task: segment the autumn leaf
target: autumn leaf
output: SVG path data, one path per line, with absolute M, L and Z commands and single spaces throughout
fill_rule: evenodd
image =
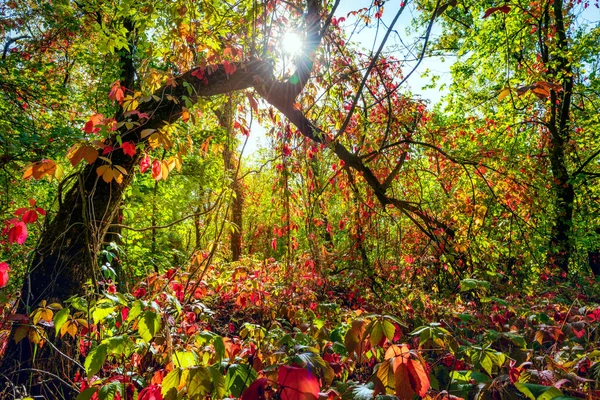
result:
M 159 385 L 151 385 L 141 390 L 139 394 L 138 400 L 163 400 L 163 397 L 161 391 L 161 386 Z
M 121 146 L 123 153 L 132 157 L 135 156 L 136 152 L 136 148 L 135 144 L 131 141 L 127 141 L 129 142 L 124 142 Z
M 430 387 L 430 382 L 428 374 L 425 369 L 422 363 L 418 360 L 413 359 L 409 359 L 407 364 L 408 368 L 410 384 L 412 388 L 419 396 L 424 397 L 429 389 Z
M 9 228 L 7 227 L 4 231 L 8 233 L 8 239 L 10 244 L 16 243 L 20 245 L 24 244 L 28 236 L 27 228 L 25 223 L 16 219 L 12 219 L 8 221 L 9 225 L 13 226 Z
M 232 75 L 236 70 L 236 65 L 227 61 L 228 60 L 224 60 L 223 62 L 223 66 L 226 74 L 228 75 Z
M 157 181 L 161 179 L 162 175 L 162 167 L 161 162 L 157 159 L 155 159 L 152 163 L 152 169 L 151 174 L 152 172 L 152 178 L 156 180 Z
M 507 5 L 505 5 L 503 6 L 497 7 L 493 7 L 486 10 L 483 17 L 484 19 L 487 18 L 492 14 L 499 11 L 505 14 L 507 14 L 511 9 L 511 7 Z
M 145 173 L 148 168 L 150 167 L 151 161 L 150 157 L 147 155 L 145 155 L 140 161 L 139 168 L 140 166 L 140 171 L 141 173 Z
M 0 262 L 0 288 L 4 287 L 8 283 L 9 277 L 8 273 L 10 270 L 9 265 L 5 262 Z
M 267 393 L 269 385 L 269 382 L 267 378 L 260 378 L 253 382 L 243 393 L 240 399 L 243 400 L 263 400 L 267 399 Z
M 364 333 L 366 326 L 366 321 L 362 320 L 354 320 L 351 327 L 346 334 L 344 342 L 345 346 L 347 350 L 350 355 L 356 351 L 360 354 L 360 343 L 362 343 Z
M 281 392 L 281 400 L 318 400 L 320 388 L 317 378 L 309 371 L 303 368 L 293 367 L 282 365 L 279 369 L 277 382 Z
M 103 114 L 95 114 L 90 117 L 90 118 L 86 123 L 83 128 L 83 131 L 88 134 L 96 133 L 100 131 L 99 125 L 101 125 L 104 118 Z
M 120 81 L 117 80 L 112 84 L 111 89 L 108 96 L 111 100 L 117 101 L 120 105 L 123 101 L 124 97 L 124 91 L 125 87 L 121 86 Z
M 85 144 L 76 145 L 71 148 L 67 154 L 67 157 L 74 168 L 84 158 L 88 164 L 92 164 L 96 160 L 98 156 L 98 150 L 93 146 Z
M 500 101 L 504 99 L 510 92 L 510 89 L 508 88 L 506 88 L 502 90 L 498 96 L 498 101 Z
M 119 184 L 123 182 L 123 170 L 119 170 L 118 166 L 114 166 L 114 169 L 111 165 L 105 164 L 96 169 L 97 175 L 102 177 L 102 178 L 106 183 L 110 183 L 113 179 Z
M 62 170 L 54 161 L 46 159 L 29 165 L 24 172 L 23 179 L 27 180 L 32 177 L 37 180 L 39 180 L 47 175 L 50 178 L 55 177 L 59 180 L 62 175 Z

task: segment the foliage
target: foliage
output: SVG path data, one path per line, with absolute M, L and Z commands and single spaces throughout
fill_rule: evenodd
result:
M 598 159 L 598 27 L 586 21 L 589 2 L 401 2 L 372 1 L 345 12 L 336 1 L 87 1 L 83 2 L 12 0 L 0 6 L 1 77 L 0 82 L 0 281 L 2 378 L 16 372 L 27 377 L 0 383 L 15 399 L 51 395 L 81 399 L 373 399 L 559 399 L 600 397 L 599 301 Z M 403 88 L 415 49 L 424 57 L 453 55 L 452 82 L 441 102 L 433 106 Z M 396 24 L 409 10 L 414 13 L 413 29 L 421 29 L 415 43 L 408 47 Z M 270 145 L 248 157 L 242 152 L 259 123 Z M 379 32 L 368 50 L 354 40 L 354 32 L 373 28 Z M 281 44 L 291 29 L 304 41 L 295 53 Z M 241 260 L 233 243 L 241 239 Z

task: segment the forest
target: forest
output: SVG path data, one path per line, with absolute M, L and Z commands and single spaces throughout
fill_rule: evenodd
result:
M 4 0 L 0 5 L 0 399 L 153 400 L 203 399 L 282 400 L 530 400 L 600 399 L 600 6 L 598 0 Z

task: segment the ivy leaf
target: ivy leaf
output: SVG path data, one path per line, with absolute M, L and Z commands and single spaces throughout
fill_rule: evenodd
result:
M 311 372 L 306 369 L 282 365 L 279 369 L 277 382 L 281 391 L 281 400 L 314 400 L 318 399 L 320 389 L 318 380 Z
M 532 400 L 550 400 L 554 398 L 562 395 L 561 391 L 554 387 L 550 386 L 546 386 L 537 384 L 516 382 L 515 385 L 519 391 L 525 395 L 528 398 Z
M 98 396 L 99 400 L 114 400 L 116 396 L 117 392 L 119 392 L 122 384 L 118 382 L 111 382 L 101 387 L 98 392 Z
M 499 11 L 505 14 L 507 14 L 511 9 L 511 7 L 507 5 L 505 5 L 503 6 L 497 7 L 493 7 L 486 10 L 483 17 L 484 19 L 487 18 L 492 14 Z
M 366 320 L 354 320 L 351 327 L 346 334 L 344 341 L 347 350 L 350 355 L 358 349 L 360 344 L 362 340 L 366 325 Z
M 171 398 L 175 398 L 177 394 L 177 389 L 180 383 L 181 378 L 182 374 L 182 370 L 179 368 L 175 368 L 165 376 L 162 382 L 162 388 L 161 393 L 166 400 L 167 397 Z
M 87 376 L 91 377 L 99 371 L 104 363 L 106 359 L 107 355 L 107 344 L 100 344 L 100 345 L 92 349 L 86 358 L 84 363 L 84 367 L 86 371 Z
M 67 320 L 69 315 L 69 310 L 68 308 L 64 308 L 60 310 L 54 315 L 54 316 L 53 320 L 56 333 L 56 335 L 58 335 L 61 328 Z
M 151 311 L 146 311 L 143 316 L 139 322 L 138 327 L 138 331 L 143 340 L 148 344 L 160 329 L 160 320 L 159 316 L 155 313 Z
M 248 365 L 242 364 L 233 364 L 229 366 L 225 380 L 226 392 L 230 392 L 233 397 L 240 397 L 246 388 L 249 382 L 253 382 L 257 377 L 256 371 Z
M 79 393 L 75 400 L 90 400 L 96 393 L 98 389 L 97 387 L 91 387 L 84 390 Z

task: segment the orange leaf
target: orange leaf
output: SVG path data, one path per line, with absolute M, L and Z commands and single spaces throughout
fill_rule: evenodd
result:
M 278 378 L 277 382 L 281 390 L 281 400 L 317 400 L 319 396 L 320 387 L 317 379 L 311 372 L 306 369 L 281 365 L 278 371 Z
M 395 381 L 395 392 L 396 396 L 403 400 L 411 400 L 415 392 L 412 387 L 409 376 L 409 371 L 407 365 L 404 363 L 400 363 L 394 373 Z
M 113 172 L 112 168 L 108 165 L 105 164 L 97 168 L 96 172 L 97 172 L 98 176 L 101 176 L 106 183 L 109 183 L 113 178 Z
M 53 176 L 57 170 L 57 165 L 51 160 L 44 160 L 32 164 L 25 169 L 23 177 L 24 179 L 28 179 L 32 177 L 38 180 L 47 175 L 51 177 Z
M 430 382 L 429 377 L 423 365 L 419 360 L 409 359 L 408 362 L 408 367 L 409 377 L 412 389 L 416 392 L 419 396 L 424 397 L 430 387 Z
M 354 320 L 351 327 L 346 334 L 344 342 L 345 346 L 347 350 L 350 355 L 354 352 L 358 350 L 358 353 L 361 353 L 359 344 L 362 342 L 364 333 L 366 326 L 366 321 L 362 320 Z

